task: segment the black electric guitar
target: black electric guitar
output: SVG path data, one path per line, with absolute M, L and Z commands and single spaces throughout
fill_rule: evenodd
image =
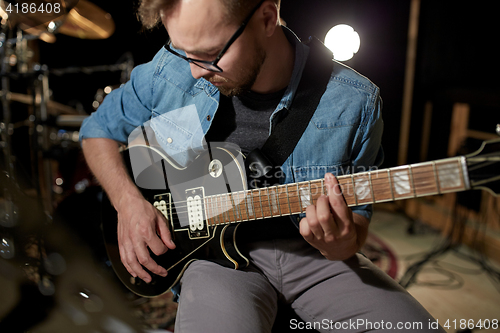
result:
M 156 148 L 141 145 L 129 147 L 122 153 L 130 173 L 146 199 L 164 214 L 177 248 L 159 256 L 151 255 L 157 263 L 167 269 L 169 275 L 162 277 L 152 274 L 153 281 L 148 284 L 137 278 L 133 278 L 122 265 L 118 249 L 116 212 L 105 198 L 103 208 L 103 230 L 108 254 L 114 270 L 122 282 L 133 292 L 144 297 L 156 296 L 164 293 L 174 286 L 190 263 L 198 259 L 206 259 L 236 269 L 246 266 L 248 261 L 238 248 L 234 238 L 240 223 L 275 217 L 303 213 L 308 205 L 315 204 L 318 197 L 326 191 L 323 179 L 248 190 L 243 158 L 237 151 L 221 146 L 213 147 L 199 156 L 186 168 L 180 167 Z M 478 151 L 471 155 L 341 176 L 337 177 L 348 206 L 370 204 L 473 189 L 485 189 L 496 195 L 500 194 L 500 139 L 484 142 Z

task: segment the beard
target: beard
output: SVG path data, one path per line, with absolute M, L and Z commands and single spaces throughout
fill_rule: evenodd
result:
M 219 89 L 220 93 L 228 97 L 238 96 L 247 91 L 249 91 L 254 84 L 261 70 L 263 64 L 266 58 L 266 54 L 263 48 L 259 47 L 255 53 L 254 60 L 251 66 L 242 68 L 236 80 L 230 80 L 226 78 L 220 76 L 216 74 L 212 76 L 206 77 L 204 78 L 212 83 L 227 83 L 227 85 L 223 85 L 216 87 Z

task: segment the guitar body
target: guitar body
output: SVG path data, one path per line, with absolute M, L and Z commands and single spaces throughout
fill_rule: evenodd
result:
M 164 214 L 177 249 L 167 251 L 164 255 L 157 256 L 150 252 L 152 258 L 168 271 L 168 275 L 163 277 L 150 273 L 153 281 L 148 284 L 138 278 L 133 278 L 122 264 L 119 253 L 117 235 L 117 214 L 106 196 L 103 200 L 102 211 L 102 226 L 108 256 L 115 272 L 124 285 L 133 292 L 144 297 L 151 297 L 163 294 L 176 284 L 190 263 L 198 259 L 210 260 L 227 267 L 237 269 L 248 265 L 248 261 L 238 249 L 235 238 L 239 223 L 220 225 L 211 225 L 208 220 L 209 215 L 201 201 L 206 196 L 212 196 L 245 190 L 247 185 L 242 156 L 230 146 L 216 146 L 198 157 L 187 168 L 181 168 L 155 148 L 144 146 L 133 146 L 123 152 L 123 158 L 131 176 L 135 181 L 144 197 Z

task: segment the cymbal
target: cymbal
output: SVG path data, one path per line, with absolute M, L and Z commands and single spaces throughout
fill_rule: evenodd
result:
M 56 41 L 56 37 L 51 33 L 47 31 L 44 25 L 37 26 L 28 28 L 25 28 L 21 25 L 22 30 L 27 33 L 31 35 L 36 36 L 41 40 L 47 43 L 53 43 Z
M 27 28 L 48 24 L 48 22 L 59 20 L 65 16 L 74 6 L 78 0 L 28 0 L 21 0 L 14 5 L 8 2 L 1 0 L 0 4 L 2 20 L 8 20 L 10 25 L 13 26 L 20 24 Z M 27 9 L 24 5 L 28 5 Z
M 78 111 L 69 106 L 51 100 L 47 100 L 47 105 L 49 113 L 65 114 L 70 115 L 79 115 Z M 7 99 L 25 104 L 33 104 L 33 97 L 29 95 L 21 94 L 20 93 L 8 92 L 7 95 Z M 35 101 L 36 106 L 41 104 L 41 96 L 36 96 Z
M 29 0 L 29 3 L 25 0 L 21 0 L 14 5 L 5 1 L 0 0 L 0 14 L 2 18 L 2 24 L 7 22 L 11 28 L 18 26 L 24 32 L 29 35 L 37 37 L 39 39 L 48 43 L 53 43 L 57 40 L 54 34 L 54 27 L 60 26 L 65 19 L 68 13 L 76 4 L 79 0 Z M 27 10 L 25 12 L 24 5 L 28 4 Z
M 66 35 L 82 39 L 105 39 L 111 36 L 115 30 L 115 25 L 111 15 L 92 3 L 84 0 L 80 0 L 76 6 L 69 11 L 63 24 L 58 28 L 57 32 Z

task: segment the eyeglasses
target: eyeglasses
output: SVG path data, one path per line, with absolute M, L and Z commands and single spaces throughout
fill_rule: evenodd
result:
M 228 49 L 234 42 L 243 32 L 248 23 L 251 19 L 253 15 L 261 6 L 265 0 L 262 0 L 250 13 L 238 29 L 219 53 L 215 60 L 211 61 L 200 60 L 187 57 L 177 52 L 170 47 L 171 42 L 170 40 L 164 45 L 166 49 L 173 54 L 185 60 L 206 70 L 214 72 L 224 72 L 217 64 Z

